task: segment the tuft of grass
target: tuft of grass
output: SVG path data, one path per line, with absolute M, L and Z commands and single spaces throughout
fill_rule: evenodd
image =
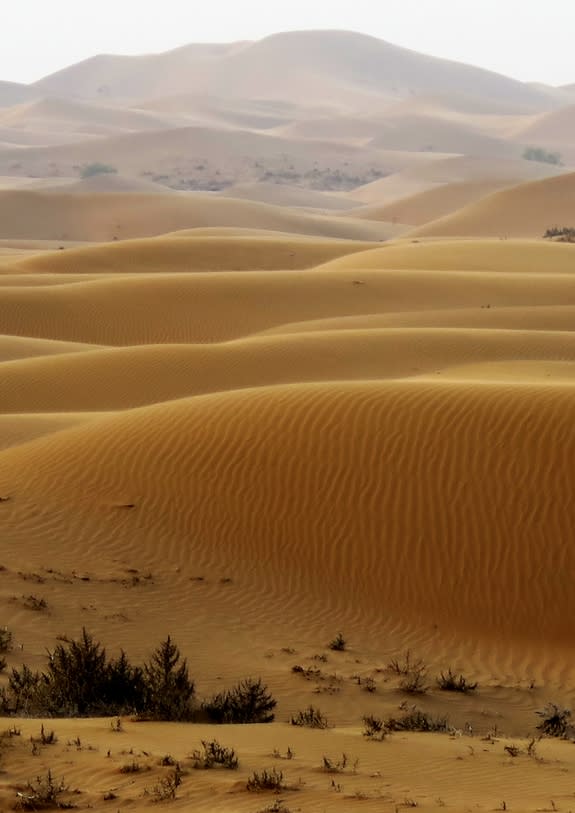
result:
M 333 640 L 329 642 L 328 646 L 330 650 L 337 651 L 345 651 L 347 646 L 347 642 L 340 631 Z
M 259 772 L 254 771 L 248 779 L 246 785 L 246 789 L 250 792 L 273 791 L 279 791 L 286 788 L 283 779 L 283 772 L 273 768 L 270 770 L 265 769 Z
M 298 712 L 296 716 L 292 716 L 290 723 L 295 726 L 306 727 L 316 729 L 327 729 L 329 726 L 327 719 L 319 709 L 310 705 L 304 710 Z
M 458 675 L 452 671 L 451 666 L 445 674 L 443 671 L 437 679 L 437 684 L 440 690 L 445 691 L 464 693 L 467 694 L 473 692 L 477 689 L 478 683 L 469 681 L 462 673 Z
M 194 751 L 191 756 L 193 763 L 193 767 L 197 769 L 211 769 L 219 766 L 229 770 L 234 770 L 238 768 L 239 761 L 234 749 L 223 746 L 216 740 L 210 741 L 201 741 L 202 749 Z
M 543 710 L 536 711 L 536 713 L 541 719 L 541 723 L 536 727 L 544 735 L 552 737 L 565 738 L 568 734 L 571 728 L 571 710 L 560 707 L 553 703 L 548 703 Z
M 426 667 L 424 661 L 420 659 L 412 659 L 411 651 L 407 649 L 401 658 L 395 658 L 391 660 L 387 667 L 389 671 L 399 676 L 406 676 L 413 672 L 422 672 L 426 671 Z
M 395 731 L 437 732 L 446 732 L 448 729 L 447 717 L 440 717 L 434 718 L 429 714 L 420 710 L 416 709 L 400 718 L 389 717 L 385 722 L 385 729 L 390 732 Z
M 382 741 L 386 738 L 387 734 L 385 723 L 382 719 L 371 715 L 367 715 L 362 718 L 364 725 L 363 736 L 374 741 Z

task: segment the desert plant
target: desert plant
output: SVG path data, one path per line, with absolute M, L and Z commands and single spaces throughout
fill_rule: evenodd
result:
M 542 148 L 538 147 L 527 147 L 523 153 L 523 158 L 526 160 L 561 166 L 562 162 L 561 155 L 555 152 L 549 152 Z
M 571 711 L 560 707 L 553 703 L 549 703 L 543 710 L 535 711 L 542 721 L 536 728 L 546 736 L 563 738 L 567 736 L 571 727 L 570 721 L 571 719 Z
M 385 722 L 385 727 L 387 731 L 406 731 L 429 732 L 444 732 L 448 730 L 447 718 L 443 717 L 434 718 L 425 712 L 416 709 L 400 718 L 389 717 Z
M 343 651 L 346 649 L 347 643 L 341 632 L 336 635 L 334 639 L 329 642 L 328 646 L 330 650 L 337 651 Z
M 6 627 L 0 628 L 0 653 L 6 653 L 12 649 L 13 639 L 12 632 Z
M 82 179 L 86 179 L 92 177 L 103 174 L 117 174 L 117 169 L 110 165 L 100 162 L 92 162 L 85 165 L 81 168 L 80 175 Z
M 17 793 L 17 801 L 16 805 L 17 809 L 37 811 L 37 810 L 53 808 L 69 808 L 73 805 L 64 803 L 61 799 L 61 795 L 68 791 L 63 779 L 57 781 L 54 777 L 49 769 L 46 774 L 28 782 L 25 791 Z
M 367 715 L 362 718 L 364 725 L 363 736 L 369 739 L 380 741 L 382 741 L 386 738 L 387 733 L 384 721 L 380 718 L 371 715 Z
M 273 768 L 270 770 L 265 769 L 259 772 L 254 771 L 248 779 L 246 785 L 246 789 L 251 792 L 270 791 L 278 791 L 286 788 L 283 779 L 283 772 Z
M 54 730 L 46 730 L 43 724 L 41 726 L 40 733 L 37 738 L 32 737 L 30 741 L 43 745 L 52 745 L 57 743 L 58 739 L 56 734 Z
M 222 746 L 216 739 L 211 741 L 201 741 L 202 749 L 194 751 L 191 756 L 194 768 L 211 769 L 220 766 L 229 770 L 234 770 L 238 768 L 239 761 L 234 749 Z
M 322 764 L 321 768 L 325 773 L 335 774 L 344 772 L 348 764 L 348 757 L 344 752 L 340 760 L 331 759 L 325 755 L 322 758 Z M 356 771 L 358 762 L 356 760 L 353 765 L 354 772 Z
M 437 684 L 440 690 L 445 691 L 464 693 L 470 693 L 476 690 L 478 685 L 477 682 L 471 682 L 462 674 L 458 675 L 449 668 L 447 673 L 441 672 L 440 676 L 437 679 Z
M 40 612 L 46 611 L 48 607 L 47 601 L 43 597 L 39 597 L 33 594 L 26 596 L 22 596 L 22 602 L 24 606 L 28 609 L 35 611 Z
M 169 774 L 158 781 L 151 790 L 151 795 L 154 802 L 172 801 L 176 798 L 177 790 L 182 783 L 182 770 L 177 762 L 174 768 Z
M 553 227 L 546 230 L 543 236 L 546 239 L 552 239 L 560 242 L 575 243 L 575 227 Z
M 405 674 L 399 684 L 400 691 L 410 694 L 423 694 L 427 692 L 428 687 L 426 681 L 426 671 L 424 667 L 420 667 L 412 670 Z
M 296 716 L 291 716 L 291 724 L 295 726 L 306 727 L 317 729 L 327 729 L 329 725 L 327 720 L 320 710 L 310 705 L 304 710 L 298 712 Z
M 120 768 L 120 773 L 125 774 L 130 774 L 139 773 L 145 770 L 144 766 L 134 760 L 130 762 L 123 764 Z
M 412 672 L 423 671 L 426 669 L 424 661 L 420 659 L 413 660 L 410 649 L 406 650 L 401 659 L 399 658 L 395 658 L 391 660 L 387 667 L 388 670 L 393 673 L 400 676 L 406 676 Z
M 219 693 L 202 704 L 202 709 L 211 722 L 220 724 L 225 723 L 239 724 L 258 723 L 268 723 L 273 721 L 274 717 L 273 711 L 277 703 L 260 679 L 256 680 L 249 678 L 242 681 L 230 690 Z
M 193 711 L 192 706 L 195 690 L 195 683 L 190 679 L 186 660 L 181 660 L 181 655 L 179 649 L 169 636 L 156 648 L 148 662 L 144 667 L 144 691 L 145 699 L 144 706 L 146 714 L 158 720 L 179 721 L 190 719 Z

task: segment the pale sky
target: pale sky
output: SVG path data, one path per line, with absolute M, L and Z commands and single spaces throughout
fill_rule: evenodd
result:
M 526 81 L 538 81 L 554 84 L 575 83 L 575 0 L 396 0 L 2 0 L 2 43 L 0 49 L 0 79 L 27 83 L 97 53 L 132 54 L 163 51 L 191 42 L 222 42 L 257 39 L 277 31 L 320 28 L 347 29 L 367 33 L 415 50 L 484 67 Z

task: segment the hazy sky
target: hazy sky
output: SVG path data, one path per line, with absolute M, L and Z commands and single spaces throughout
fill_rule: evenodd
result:
M 190 42 L 216 42 L 259 38 L 278 31 L 308 28 L 335 28 L 361 31 L 415 50 L 488 68 L 524 80 L 562 84 L 575 82 L 575 0 L 408 0 L 0 0 L 2 4 L 2 45 L 0 51 L 0 79 L 28 82 L 97 53 L 139 53 L 165 50 Z

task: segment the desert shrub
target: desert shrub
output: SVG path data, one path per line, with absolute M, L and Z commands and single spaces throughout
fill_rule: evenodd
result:
M 246 785 L 246 789 L 251 792 L 270 791 L 277 791 L 285 789 L 283 778 L 283 772 L 273 768 L 270 770 L 265 769 L 260 772 L 254 771 L 248 779 Z
M 11 631 L 6 627 L 0 628 L 0 653 L 5 653 L 11 650 L 13 642 L 13 637 Z
M 153 802 L 173 801 L 176 798 L 177 790 L 182 783 L 182 770 L 177 762 L 174 768 L 169 774 L 158 781 L 153 787 L 150 792 Z
M 130 762 L 123 764 L 120 768 L 120 773 L 125 774 L 129 774 L 140 773 L 146 768 L 134 760 Z
M 291 720 L 291 724 L 295 726 L 306 727 L 317 729 L 327 729 L 329 726 L 327 719 L 320 710 L 310 705 L 309 707 L 302 711 L 299 711 L 296 716 L 292 716 Z
M 437 684 L 440 690 L 445 691 L 464 693 L 470 693 L 476 690 L 478 685 L 477 682 L 470 682 L 463 674 L 457 675 L 449 668 L 447 673 L 441 672 L 440 676 L 437 679 Z
M 202 741 L 202 749 L 194 751 L 191 756 L 193 763 L 193 767 L 199 769 L 211 769 L 220 766 L 229 770 L 234 770 L 238 768 L 239 762 L 238 758 L 234 750 L 223 746 L 216 740 L 209 741 Z
M 367 715 L 362 718 L 364 725 L 363 736 L 369 739 L 374 740 L 383 741 L 387 735 L 386 727 L 384 721 L 380 718 L 371 715 Z
M 38 596 L 31 594 L 27 596 L 22 596 L 22 602 L 24 606 L 28 609 L 39 612 L 43 612 L 47 610 L 48 606 L 46 599 Z
M 52 745 L 57 743 L 58 739 L 56 734 L 54 730 L 46 730 L 42 723 L 40 733 L 36 738 L 32 737 L 30 741 L 43 745 Z
M 412 660 L 411 650 L 407 649 L 401 658 L 395 658 L 391 660 L 387 667 L 388 670 L 393 673 L 400 676 L 406 676 L 412 672 L 422 671 L 423 672 L 426 668 L 423 660 L 420 659 Z
M 24 791 L 18 792 L 16 805 L 17 809 L 37 811 L 37 810 L 53 808 L 71 808 L 72 804 L 66 804 L 61 800 L 61 796 L 68 790 L 63 779 L 57 781 L 54 777 L 49 769 L 46 774 L 28 782 Z
M 540 162 L 558 166 L 562 165 L 562 159 L 560 154 L 555 152 L 549 152 L 542 148 L 538 147 L 527 147 L 523 153 L 523 158 L 526 160 Z
M 19 715 L 27 715 L 42 712 L 44 704 L 42 697 L 46 689 L 46 683 L 41 673 L 32 671 L 28 666 L 24 665 L 19 669 L 13 668 L 8 680 L 8 685 L 3 698 L 3 713 L 13 713 Z
M 443 717 L 434 718 L 427 713 L 416 709 L 400 718 L 389 717 L 385 722 L 385 727 L 387 731 L 406 731 L 429 732 L 444 732 L 448 730 L 447 718 Z
M 553 703 L 549 703 L 544 709 L 536 712 L 541 719 L 541 723 L 538 724 L 537 729 L 547 736 L 563 738 L 567 736 L 570 730 L 571 711 L 560 707 Z
M 341 632 L 336 635 L 334 639 L 329 642 L 328 646 L 330 650 L 337 651 L 344 651 L 346 648 L 346 641 Z
M 348 756 L 343 752 L 341 759 L 338 760 L 330 758 L 325 755 L 322 758 L 322 764 L 321 768 L 325 773 L 335 774 L 344 772 L 348 764 Z M 353 766 L 354 772 L 357 768 L 357 760 Z
M 575 243 L 575 227 L 553 227 L 546 230 L 543 236 L 544 239 L 552 239 L 559 242 Z
M 81 179 L 85 179 L 103 174 L 117 174 L 117 168 L 101 162 L 93 162 L 82 166 L 80 173 Z
M 424 667 L 420 667 L 405 674 L 399 684 L 400 691 L 410 694 L 422 694 L 426 693 L 428 688 L 426 680 L 426 671 Z
M 190 719 L 193 711 L 192 705 L 195 691 L 195 683 L 190 679 L 186 659 L 181 660 L 181 655 L 179 649 L 169 636 L 156 649 L 144 667 L 144 707 L 146 715 L 158 720 L 181 721 Z
M 220 724 L 227 723 L 237 724 L 260 723 L 268 723 L 273 721 L 274 717 L 273 711 L 277 703 L 260 679 L 256 680 L 248 678 L 242 681 L 230 690 L 214 695 L 210 700 L 203 703 L 202 709 L 211 722 Z

